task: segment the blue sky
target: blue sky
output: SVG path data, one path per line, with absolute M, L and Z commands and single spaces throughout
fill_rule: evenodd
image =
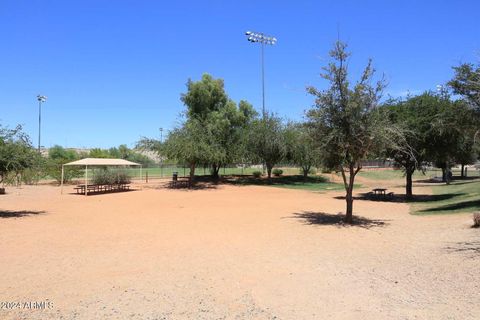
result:
M 286 118 L 299 120 L 314 100 L 304 92 L 307 85 L 326 86 L 319 73 L 328 60 L 328 51 L 338 36 L 348 43 L 352 54 L 350 65 L 353 75 L 357 74 L 371 56 L 378 73 L 384 73 L 389 83 L 386 94 L 397 96 L 429 90 L 449 80 L 452 75 L 451 67 L 462 62 L 478 62 L 480 55 L 480 1 L 369 1 L 200 1 L 84 0 L 54 1 L 0 0 L 0 124 L 11 126 L 21 123 L 36 145 L 38 126 L 38 107 L 35 96 L 40 93 L 49 96 L 42 113 L 42 146 L 58 144 L 69 147 L 109 147 L 125 143 L 131 146 L 143 136 L 158 137 L 160 126 L 166 131 L 176 125 L 184 107 L 179 98 L 189 77 L 196 81 L 205 72 L 224 79 L 228 95 L 237 102 L 241 99 L 249 100 L 258 110 L 261 106 L 260 47 L 247 41 L 243 33 L 248 30 L 261 31 L 278 37 L 277 46 L 266 48 L 266 107 Z

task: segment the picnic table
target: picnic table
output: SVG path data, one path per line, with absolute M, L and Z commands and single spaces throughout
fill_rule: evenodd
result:
M 123 191 L 130 190 L 130 185 L 128 184 L 91 184 L 87 185 L 79 185 L 74 188 L 76 190 L 77 194 L 85 194 L 85 191 L 87 191 L 87 194 L 90 193 L 109 192 L 116 191 Z
M 376 195 L 381 195 L 385 196 L 386 194 L 387 189 L 385 188 L 375 188 L 371 190 L 373 191 L 372 192 Z
M 389 189 L 383 188 L 374 188 L 370 194 L 376 197 L 382 196 L 380 197 L 384 198 L 388 195 L 391 198 L 395 197 L 394 196 L 394 192 L 389 192 L 387 195 L 387 190 Z
M 190 177 L 178 177 L 178 173 L 176 172 L 174 172 L 172 176 L 171 187 L 173 188 L 188 187 L 189 189 L 190 185 Z

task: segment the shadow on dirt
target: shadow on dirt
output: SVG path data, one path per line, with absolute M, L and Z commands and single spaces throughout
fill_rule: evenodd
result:
M 371 219 L 360 216 L 356 216 L 354 215 L 352 224 L 348 224 L 344 222 L 345 215 L 341 213 L 335 214 L 331 214 L 323 212 L 318 212 L 307 211 L 299 213 L 293 213 L 293 216 L 287 218 L 299 219 L 303 224 L 310 225 L 330 225 L 338 227 L 359 227 L 369 229 L 373 227 L 383 227 L 388 225 L 388 220 Z
M 45 213 L 45 211 L 32 211 L 26 210 L 18 211 L 4 210 L 0 210 L 0 218 L 18 218 L 32 215 L 36 215 Z

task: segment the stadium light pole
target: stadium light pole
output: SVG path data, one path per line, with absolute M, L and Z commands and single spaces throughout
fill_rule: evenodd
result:
M 39 125 L 38 142 L 38 151 L 40 154 L 41 144 L 41 111 L 42 103 L 46 102 L 47 98 L 46 96 L 41 95 L 37 95 L 37 99 L 39 103 Z
M 265 118 L 265 82 L 264 61 L 264 49 L 265 45 L 272 45 L 276 44 L 277 40 L 275 37 L 265 35 L 264 33 L 258 32 L 247 31 L 245 34 L 249 42 L 256 43 L 261 43 L 261 57 L 262 91 L 262 117 Z

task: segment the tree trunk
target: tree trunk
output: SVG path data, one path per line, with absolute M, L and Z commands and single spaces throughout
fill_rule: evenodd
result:
M 212 176 L 212 178 L 216 180 L 219 178 L 219 171 L 221 166 L 220 164 L 216 165 L 218 164 L 213 164 L 212 167 L 212 172 L 211 170 Z
M 413 185 L 412 176 L 414 172 L 415 171 L 410 168 L 407 168 L 406 171 L 406 198 L 408 199 L 412 199 L 413 195 Z
M 352 224 L 353 222 L 353 190 L 355 175 L 360 171 L 361 167 L 359 166 L 358 165 L 356 169 L 353 163 L 349 165 L 349 174 L 348 181 L 345 173 L 345 169 L 343 168 L 341 169 L 342 175 L 344 181 L 344 185 L 346 190 L 346 208 L 345 223 Z
M 464 178 L 465 176 L 465 171 L 464 168 L 465 170 L 465 165 L 463 164 L 461 164 L 461 178 Z
M 452 173 L 451 168 L 448 167 L 445 169 L 446 173 L 446 179 L 445 181 L 447 185 L 449 185 L 451 181 L 452 177 Z
M 273 165 L 267 163 L 266 165 L 267 169 L 267 172 L 268 180 L 271 181 L 271 176 Z
M 346 211 L 345 222 L 350 224 L 353 223 L 353 188 L 352 188 L 349 186 L 346 192 Z
M 196 164 L 194 163 L 190 163 L 190 168 L 189 183 L 189 187 L 191 187 L 193 185 L 195 177 L 195 172 Z
M 440 168 L 442 169 L 442 182 L 447 182 L 447 175 L 446 168 L 442 168 L 444 167 Z
M 308 166 L 306 167 L 302 167 L 303 171 L 303 177 L 306 179 L 308 176 L 309 170 L 310 172 L 310 167 Z

